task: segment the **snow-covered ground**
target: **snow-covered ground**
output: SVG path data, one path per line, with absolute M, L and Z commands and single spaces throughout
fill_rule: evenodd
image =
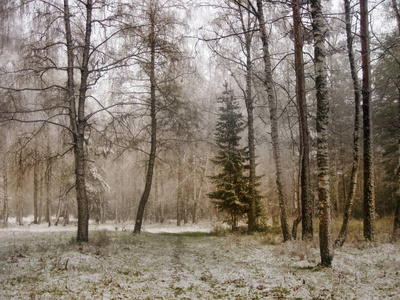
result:
M 391 299 L 400 299 L 400 244 L 347 244 L 342 248 L 336 250 L 332 269 L 318 268 L 319 252 L 316 241 L 310 245 L 300 242 L 271 245 L 271 237 L 260 235 L 247 236 L 243 235 L 213 236 L 207 233 L 212 227 L 206 224 L 201 226 L 145 225 L 141 236 L 132 236 L 132 225 L 91 225 L 90 243 L 81 245 L 74 242 L 76 226 L 47 226 L 42 224 L 19 227 L 14 226 L 0 231 L 0 299 Z

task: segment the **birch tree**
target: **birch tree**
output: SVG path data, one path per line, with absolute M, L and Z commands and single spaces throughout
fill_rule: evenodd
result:
M 325 20 L 322 13 L 322 9 L 321 0 L 311 0 L 311 6 L 312 22 L 314 41 L 314 54 L 316 77 L 317 119 L 317 155 L 318 177 L 319 216 L 320 229 L 319 230 L 320 246 L 321 264 L 324 268 L 331 266 L 333 255 L 333 250 L 331 232 L 331 208 L 329 190 L 329 154 L 328 139 L 329 109 L 328 90 L 326 66 L 326 54 L 325 41 L 326 29 Z
M 278 121 L 275 92 L 273 86 L 273 78 L 272 67 L 269 48 L 269 44 L 264 14 L 264 10 L 262 0 L 257 0 L 256 5 L 257 3 L 256 9 L 253 5 L 253 10 L 257 17 L 259 25 L 259 29 L 261 37 L 263 53 L 264 71 L 264 83 L 267 91 L 271 126 L 271 134 L 273 153 L 273 157 L 275 166 L 276 184 L 280 208 L 281 214 L 281 225 L 284 241 L 288 241 L 292 238 L 288 222 L 287 201 L 284 192 L 284 186 L 282 177 L 282 173 L 279 138 Z

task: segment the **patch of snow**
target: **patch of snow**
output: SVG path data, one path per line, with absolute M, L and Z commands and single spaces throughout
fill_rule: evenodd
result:
M 104 244 L 101 248 L 97 243 L 81 244 L 74 243 L 76 225 L 48 227 L 44 224 L 0 229 L 0 299 L 73 299 L 111 299 L 116 298 L 139 299 L 257 299 L 377 299 L 396 298 L 400 293 L 400 244 L 348 244 L 336 250 L 332 268 L 325 269 L 318 267 L 319 251 L 316 245 L 298 241 L 277 245 L 268 245 L 262 235 L 245 236 L 231 235 L 220 237 L 205 235 L 178 234 L 190 232 L 207 232 L 213 228 L 208 224 L 177 226 L 173 224 L 145 224 L 141 236 L 132 236 L 133 224 L 108 224 L 101 225 L 91 224 L 91 238 Z M 93 232 L 101 230 L 106 232 Z

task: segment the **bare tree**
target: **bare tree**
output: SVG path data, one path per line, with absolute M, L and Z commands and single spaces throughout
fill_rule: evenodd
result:
M 284 192 L 284 186 L 282 176 L 281 156 L 280 151 L 278 124 L 278 119 L 275 94 L 273 86 L 273 78 L 272 67 L 269 48 L 269 44 L 265 20 L 262 0 L 257 0 L 257 10 L 253 5 L 253 10 L 258 19 L 259 25 L 259 29 L 261 36 L 263 53 L 264 69 L 264 83 L 267 91 L 271 125 L 271 134 L 273 151 L 273 155 L 275 166 L 276 184 L 281 214 L 281 225 L 284 241 L 288 241 L 292 238 L 288 222 L 287 201 Z
M 145 187 L 140 200 L 135 223 L 134 234 L 140 234 L 146 205 L 149 198 L 152 184 L 156 157 L 158 140 L 157 135 L 157 115 L 160 110 L 165 109 L 164 105 L 176 101 L 172 91 L 178 89 L 175 80 L 181 76 L 177 74 L 176 69 L 181 52 L 178 46 L 178 39 L 172 41 L 170 35 L 179 22 L 178 18 L 169 10 L 175 4 L 171 4 L 158 0 L 151 0 L 143 3 L 143 13 L 145 25 L 143 31 L 139 33 L 144 42 L 144 46 L 148 51 L 148 57 L 144 59 L 144 70 L 148 78 L 150 94 L 148 104 L 150 111 L 150 149 L 147 161 Z M 170 74 L 166 75 L 166 68 Z M 163 98 L 165 103 L 159 100 Z
M 334 244 L 341 246 L 344 244 L 346 238 L 348 221 L 349 221 L 355 196 L 359 165 L 359 145 L 360 117 L 361 95 L 360 93 L 361 89 L 357 73 L 357 69 L 354 55 L 353 44 L 353 36 L 351 30 L 351 9 L 349 0 L 344 0 L 346 33 L 347 41 L 347 48 L 350 67 L 351 74 L 353 83 L 355 112 L 354 119 L 353 148 L 353 161 L 351 173 L 350 185 L 345 207 L 342 226 L 338 237 Z

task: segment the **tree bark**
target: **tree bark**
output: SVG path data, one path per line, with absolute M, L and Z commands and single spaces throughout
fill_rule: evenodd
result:
M 249 200 L 248 223 L 248 232 L 253 232 L 257 229 L 256 194 L 256 165 L 255 146 L 254 123 L 254 108 L 252 90 L 252 82 L 253 70 L 251 54 L 252 37 L 252 33 L 250 33 L 251 24 L 250 23 L 250 11 L 248 10 L 249 14 L 247 27 L 244 23 L 244 18 L 241 14 L 241 20 L 244 33 L 245 43 L 246 67 L 246 88 L 244 93 L 247 115 L 248 144 L 249 158 L 249 192 L 250 196 Z
M 364 151 L 363 155 L 364 163 L 364 238 L 368 241 L 375 241 L 375 200 L 374 189 L 373 166 L 373 149 L 372 126 L 371 86 L 370 79 L 371 75 L 370 60 L 369 21 L 368 12 L 368 0 L 360 0 L 361 42 L 362 68 L 363 79 L 362 77 L 362 99 L 364 143 Z
M 396 242 L 400 240 L 400 70 L 399 73 L 397 80 L 398 96 L 398 120 L 399 130 L 398 134 L 399 162 L 399 166 L 397 175 L 398 177 L 398 192 L 395 211 L 393 230 L 392 237 L 392 242 Z M 396 0 L 392 0 L 392 7 L 396 18 L 398 29 L 398 33 L 400 36 L 400 14 L 398 6 Z
M 182 194 L 182 187 L 181 187 L 183 179 L 183 172 L 182 168 L 181 155 L 180 150 L 178 150 L 178 171 L 177 178 L 178 182 L 177 199 L 177 209 L 176 213 L 177 221 L 177 226 L 181 226 L 182 214 L 183 199 Z
M 23 151 L 20 151 L 18 159 L 17 182 L 16 207 L 16 222 L 21 226 L 23 226 L 23 197 L 22 193 L 24 169 L 23 171 L 22 152 Z
M 350 183 L 349 192 L 346 202 L 341 230 L 335 244 L 339 246 L 343 245 L 346 239 L 347 233 L 347 227 L 350 217 L 354 201 L 357 182 L 359 165 L 359 147 L 360 115 L 361 97 L 360 93 L 361 89 L 358 79 L 353 47 L 353 37 L 351 31 L 350 0 L 344 0 L 346 25 L 347 45 L 348 54 L 351 74 L 353 83 L 355 112 L 354 122 L 353 145 L 353 160 Z
M 51 191 L 50 187 L 51 179 L 52 164 L 50 156 L 50 147 L 48 144 L 47 149 L 47 155 L 48 155 L 46 168 L 45 175 L 46 198 L 45 220 L 48 224 L 49 228 L 51 225 Z
M 2 215 L 3 221 L 3 226 L 5 229 L 8 225 L 9 209 L 8 210 L 9 205 L 8 192 L 8 175 L 7 166 L 6 162 L 3 162 L 3 189 L 4 191 L 3 202 L 4 200 L 3 205 Z
M 304 240 L 313 240 L 313 204 L 309 195 L 309 172 L 309 136 L 307 114 L 307 108 L 305 88 L 304 62 L 303 55 L 303 37 L 301 25 L 300 6 L 300 0 L 293 0 L 292 4 L 293 18 L 293 25 L 295 49 L 296 88 L 296 93 L 298 102 L 299 112 L 300 147 L 301 165 L 300 187 L 301 187 L 301 202 L 302 238 Z
M 33 202 L 34 218 L 33 222 L 34 224 L 38 224 L 38 202 L 39 182 L 38 178 L 39 168 L 39 163 L 37 157 L 37 151 L 35 151 L 33 156 L 34 161 L 32 162 L 34 163 L 33 170 Z
M 258 18 L 263 48 L 263 56 L 265 76 L 265 84 L 268 96 L 268 100 L 271 124 L 271 133 L 273 152 L 273 156 L 275 165 L 276 177 L 276 183 L 279 202 L 281 213 L 281 225 L 284 241 L 288 241 L 292 238 L 288 222 L 286 197 L 284 195 L 284 186 L 283 186 L 280 156 L 280 152 L 277 116 L 276 107 L 276 100 L 273 88 L 273 80 L 269 49 L 269 45 L 265 23 L 262 0 L 257 0 L 257 18 Z
M 151 139 L 150 152 L 148 161 L 145 188 L 140 201 L 137 214 L 134 231 L 134 234 L 140 234 L 141 232 L 142 223 L 145 207 L 149 197 L 151 189 L 153 175 L 156 155 L 157 130 L 156 109 L 156 92 L 155 63 L 156 47 L 155 24 L 155 13 L 156 7 L 150 7 L 150 25 L 151 27 L 149 39 L 150 53 L 150 75 L 149 73 L 150 81 L 150 105 L 151 127 Z
M 317 118 L 317 154 L 318 176 L 318 185 L 320 230 L 319 231 L 320 244 L 321 266 L 326 267 L 331 266 L 333 255 L 333 251 L 331 233 L 331 208 L 329 191 L 330 189 L 329 182 L 330 178 L 329 173 L 329 152 L 328 141 L 329 107 L 327 83 L 326 62 L 325 37 L 325 21 L 322 12 L 321 0 L 311 0 L 311 7 L 312 21 L 314 40 L 314 55 L 316 75 Z
M 86 95 L 88 88 L 89 64 L 92 24 L 92 0 L 87 0 L 86 5 L 86 13 L 85 36 L 83 48 L 82 63 L 80 68 L 81 74 L 81 78 L 79 90 L 77 119 L 73 120 L 72 124 L 72 128 L 76 130 L 74 133 L 74 147 L 75 163 L 76 189 L 78 212 L 78 219 L 77 242 L 88 242 L 89 238 L 89 212 L 88 201 L 86 191 L 86 175 L 85 177 L 86 162 L 84 144 L 84 133 L 86 125 L 85 112 Z M 70 116 L 72 120 L 75 109 L 70 107 Z M 72 72 L 71 65 L 67 67 L 71 73 Z

